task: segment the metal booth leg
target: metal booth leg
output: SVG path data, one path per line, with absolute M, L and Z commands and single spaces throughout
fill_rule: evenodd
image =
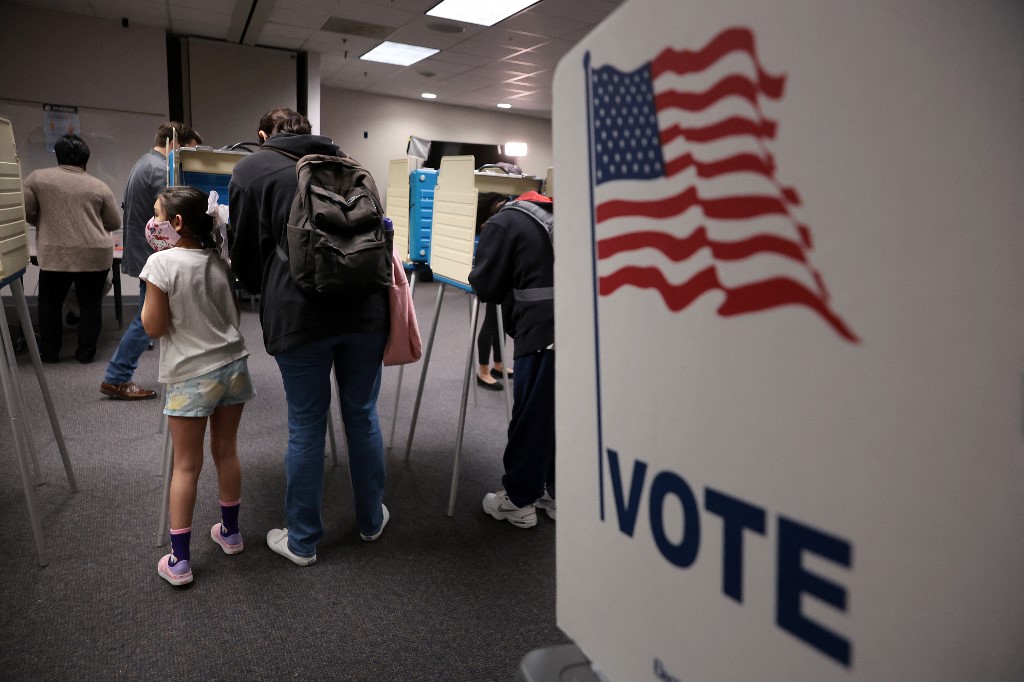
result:
M 479 307 L 479 299 L 473 294 L 472 302 L 469 339 L 461 398 L 460 412 L 453 466 L 449 503 L 447 514 L 449 517 L 453 516 L 457 489 L 465 422 L 470 381 L 470 376 L 474 375 L 473 364 Z
M 433 320 L 423 361 L 423 365 L 417 391 L 405 455 L 405 463 L 409 462 L 422 396 L 438 324 L 443 297 L 446 286 L 442 281 L 439 285 L 434 311 Z
M 41 519 L 32 478 L 26 458 L 27 454 L 23 448 L 22 432 L 28 430 L 24 420 L 23 407 L 15 398 L 14 382 L 18 381 L 16 361 L 12 342 L 3 305 L 0 302 L 0 329 L 2 329 L 2 351 L 0 359 L 0 380 L 11 425 L 15 454 L 23 486 L 33 538 L 40 567 L 47 565 L 49 560 L 42 529 Z M 27 333 L 33 333 L 30 326 Z
M 20 279 L 10 283 L 22 329 L 27 330 L 26 337 L 30 357 L 34 367 L 57 446 L 61 457 L 70 489 L 74 493 L 79 490 L 62 431 L 45 375 L 35 337 L 32 332 L 31 321 L 22 283 Z

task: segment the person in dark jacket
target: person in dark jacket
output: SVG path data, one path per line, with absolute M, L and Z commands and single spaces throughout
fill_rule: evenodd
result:
M 153 147 L 137 161 L 130 174 L 123 201 L 123 240 L 124 246 L 121 272 L 129 276 L 138 277 L 148 258 L 154 251 L 145 239 L 145 226 L 153 214 L 153 206 L 159 193 L 167 184 L 167 156 L 180 145 L 189 146 L 202 144 L 202 137 L 189 126 L 175 121 L 171 121 L 158 126 Z M 125 400 L 142 400 L 156 398 L 156 391 L 143 388 L 134 383 L 133 379 L 140 357 L 152 342 L 142 326 L 141 313 L 145 301 L 146 283 L 140 279 L 138 310 L 125 331 L 106 369 L 100 388 L 102 394 L 114 399 Z
M 536 526 L 538 507 L 543 508 L 552 519 L 556 518 L 555 489 L 554 327 L 553 274 L 554 254 L 549 232 L 538 220 L 515 207 L 525 201 L 541 209 L 541 215 L 551 218 L 554 209 L 552 200 L 535 192 L 529 192 L 506 204 L 484 224 L 477 247 L 475 264 L 468 279 L 482 302 L 501 302 L 510 292 L 515 300 L 510 326 L 514 340 L 515 381 L 513 385 L 514 404 L 503 461 L 505 473 L 502 479 L 504 490 L 485 495 L 483 509 L 493 517 L 523 528 Z
M 266 351 L 276 359 L 283 380 L 288 408 L 288 440 L 285 463 L 287 481 L 285 496 L 286 528 L 269 530 L 266 541 L 272 550 L 301 566 L 312 565 L 323 530 L 321 513 L 324 446 L 331 399 L 331 372 L 334 368 L 347 440 L 357 526 L 364 541 L 377 540 L 389 520 L 389 511 L 382 503 L 385 483 L 384 451 L 376 408 L 382 373 L 382 360 L 389 329 L 387 289 L 363 297 L 327 300 L 305 295 L 291 279 L 287 260 L 277 253 L 287 254 L 286 224 L 297 185 L 296 160 L 308 154 L 341 155 L 341 150 L 327 137 L 312 134 L 308 119 L 291 109 L 272 109 L 262 117 L 259 127 L 260 149 L 236 164 L 229 186 L 230 222 L 234 232 L 230 263 L 237 277 L 246 290 L 260 293 L 260 314 Z

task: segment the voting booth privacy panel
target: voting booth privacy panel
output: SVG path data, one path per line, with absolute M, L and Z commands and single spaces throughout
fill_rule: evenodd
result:
M 12 125 L 8 119 L 0 117 L 0 279 L 8 277 L 27 267 L 29 263 L 29 253 L 25 217 L 20 160 L 17 153 Z
M 563 59 L 556 73 L 553 127 L 559 180 L 556 276 L 559 624 L 611 680 L 1024 679 L 1024 191 L 1024 80 L 1024 14 L 1014 3 L 886 2 L 847 3 L 636 0 L 625 4 Z

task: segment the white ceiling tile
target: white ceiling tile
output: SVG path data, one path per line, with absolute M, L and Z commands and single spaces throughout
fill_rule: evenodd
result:
M 493 58 L 479 55 L 463 53 L 455 50 L 446 50 L 430 57 L 431 61 L 435 60 L 460 64 L 476 67 L 496 61 Z
M 397 28 L 414 18 L 418 13 L 392 8 L 392 2 L 385 5 L 372 5 L 364 0 L 340 0 L 332 12 L 332 16 L 350 20 Z
M 283 8 L 276 5 L 272 8 L 267 21 L 291 26 L 297 26 L 315 29 L 319 29 L 331 15 L 333 7 L 329 5 L 322 5 L 304 5 L 302 9 L 295 9 Z
M 428 28 L 432 24 L 439 22 L 436 18 L 423 15 L 418 15 L 397 30 L 388 40 L 442 49 L 447 49 L 457 45 L 482 33 L 485 28 L 466 24 L 458 24 L 465 29 L 460 33 L 443 33 Z M 445 21 L 440 23 L 453 24 L 455 23 Z
M 491 28 L 442 20 L 424 14 L 440 0 L 259 0 L 270 4 L 271 12 L 257 42 L 261 45 L 320 53 L 324 86 L 373 91 L 384 88 L 398 96 L 417 98 L 425 88 L 437 92 L 446 103 L 492 110 L 499 99 L 514 101 L 516 113 L 550 117 L 551 82 L 558 60 L 624 0 L 545 0 Z M 118 21 L 127 16 L 132 26 L 151 26 L 170 30 L 179 35 L 225 39 L 236 6 L 248 8 L 253 0 L 6 0 L 21 5 Z M 331 16 L 395 28 L 392 40 L 437 48 L 442 52 L 407 68 L 362 61 L 358 57 L 379 44 L 379 40 L 316 30 Z M 432 31 L 428 25 L 439 22 L 461 25 L 465 30 L 455 34 Z M 421 75 L 424 71 L 436 74 L 432 79 Z
M 236 0 L 169 0 L 168 4 L 172 10 L 176 7 L 198 8 L 225 13 L 230 15 L 234 10 Z
M 184 35 L 207 38 L 218 40 L 224 40 L 226 35 L 226 29 L 222 26 L 215 26 L 208 24 L 196 24 L 188 22 L 181 22 L 175 21 L 173 27 L 173 32 L 179 35 Z
M 300 40 L 300 44 L 314 33 L 312 29 L 295 26 L 291 26 L 267 22 L 263 27 L 260 34 L 258 42 L 267 37 L 286 37 Z
M 598 23 L 616 8 L 619 2 L 609 2 L 605 0 L 546 0 L 531 7 L 527 10 L 540 15 L 579 21 L 583 18 L 592 23 Z
M 520 31 L 548 37 L 560 37 L 566 34 L 586 28 L 592 27 L 593 23 L 586 20 L 560 17 L 556 19 L 550 16 L 539 14 L 530 9 L 506 20 L 499 25 L 506 30 Z
M 303 12 L 310 8 L 316 11 L 330 11 L 336 6 L 336 0 L 273 0 L 273 9 L 297 12 Z M 251 0 L 236 0 L 248 5 Z
M 227 26 L 230 22 L 231 16 L 220 11 L 183 7 L 171 6 L 170 12 L 172 27 L 176 32 L 180 32 L 179 22 L 195 25 L 218 26 L 222 27 Z M 221 34 L 225 33 L 222 29 Z
M 521 48 L 509 47 L 500 43 L 483 42 L 471 40 L 459 44 L 452 52 L 474 55 L 482 57 L 488 57 L 493 60 L 502 59 L 513 55 L 523 50 Z
M 345 35 L 324 31 L 318 31 L 309 36 L 305 44 L 305 49 L 326 53 L 332 53 L 343 55 L 347 52 L 349 59 L 355 59 L 381 43 L 379 40 Z
M 296 51 L 300 50 L 303 42 L 302 38 L 297 38 L 285 36 L 268 36 L 261 33 L 261 37 L 257 40 L 256 45 L 259 47 L 276 48 Z

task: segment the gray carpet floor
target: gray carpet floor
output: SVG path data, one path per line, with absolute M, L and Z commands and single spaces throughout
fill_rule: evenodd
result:
M 522 530 L 484 515 L 480 505 L 484 493 L 500 488 L 506 423 L 504 391 L 470 391 L 455 517 L 446 516 L 469 332 L 469 296 L 449 288 L 443 305 L 409 464 L 403 459 L 422 362 L 405 368 L 397 417 L 393 412 L 399 369 L 386 367 L 378 407 L 386 445 L 393 421 L 396 425 L 385 498 L 392 515 L 388 528 L 377 543 L 362 542 L 355 527 L 340 419 L 334 410 L 341 467 L 325 459 L 325 533 L 315 566 L 299 568 L 266 548 L 265 531 L 282 525 L 287 410 L 276 364 L 263 350 L 258 315 L 243 305 L 243 329 L 251 352 L 250 367 L 259 394 L 243 415 L 239 443 L 243 469 L 242 529 L 247 549 L 237 556 L 225 556 L 207 535 L 219 516 L 214 468 L 208 457 L 201 479 L 193 526 L 192 559 L 195 582 L 175 589 L 158 577 L 155 564 L 168 548 L 155 546 L 163 480 L 160 476 L 161 418 L 159 401 L 127 402 L 107 400 L 97 390 L 106 364 L 120 337 L 111 310 L 106 310 L 97 361 L 84 366 L 71 359 L 44 367 L 81 491 L 70 493 L 28 353 L 18 356 L 20 380 L 32 420 L 44 483 L 36 487 L 51 562 L 42 568 L 37 564 L 6 408 L 0 402 L 0 570 L 0 678 L 14 680 L 117 679 L 486 680 L 513 680 L 522 657 L 532 649 L 569 642 L 555 622 L 555 523 L 542 514 L 535 529 Z M 414 296 L 426 345 L 438 285 L 421 283 Z M 157 351 L 144 354 L 135 380 L 143 386 L 156 387 Z M 74 328 L 66 327 L 62 356 L 73 357 Z

